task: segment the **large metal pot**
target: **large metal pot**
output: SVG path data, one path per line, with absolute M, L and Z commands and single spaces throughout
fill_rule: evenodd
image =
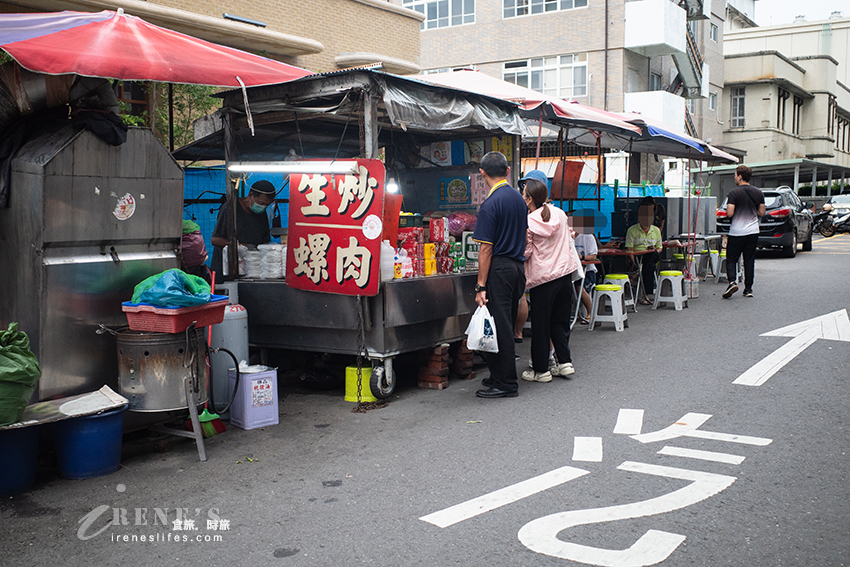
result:
M 198 404 L 208 401 L 208 389 L 206 376 L 204 328 L 199 328 L 192 331 L 174 334 L 139 331 L 124 328 L 117 331 L 117 339 L 120 393 L 129 400 L 129 409 L 133 411 L 148 412 L 177 410 L 188 407 L 184 383 L 185 377 L 190 379 Z

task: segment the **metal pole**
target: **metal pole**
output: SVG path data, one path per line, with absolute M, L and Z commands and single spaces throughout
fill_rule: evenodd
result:
M 238 248 L 236 234 L 237 227 L 236 214 L 236 207 L 240 206 L 231 177 L 229 166 L 234 156 L 232 114 L 227 112 L 224 116 L 224 138 L 225 162 L 226 204 L 227 233 L 228 243 L 228 257 L 222 261 L 227 261 L 229 276 L 236 279 L 239 275 L 238 270 Z
M 167 93 L 168 103 L 168 126 L 169 148 L 170 153 L 174 151 L 174 126 L 173 103 L 173 83 L 168 83 Z
M 542 133 L 542 122 L 543 112 L 542 108 L 543 106 L 541 103 L 540 110 L 538 132 L 538 137 L 536 149 L 535 165 L 535 169 L 538 169 L 539 160 L 540 156 L 541 143 Z
M 601 196 L 602 168 L 601 139 L 601 135 L 596 135 L 597 149 L 597 192 L 596 190 L 597 198 L 597 204 L 598 208 L 597 210 L 601 211 Z
M 559 137 L 559 161 L 562 165 L 561 172 L 560 186 L 559 201 L 559 208 L 563 209 L 563 203 L 564 181 L 565 172 L 566 166 L 564 158 L 564 148 L 566 141 L 567 133 L 563 137 Z
M 376 102 L 373 97 L 366 93 L 363 98 L 363 125 L 361 145 L 364 151 L 363 154 L 366 159 L 372 159 L 377 157 L 377 121 Z
M 827 196 L 830 197 L 832 193 L 832 185 L 833 181 L 832 178 L 832 173 L 833 171 L 831 167 L 828 171 L 827 193 Z M 814 197 L 816 193 L 812 192 L 812 197 Z
M 521 144 L 521 136 L 517 135 L 511 135 L 511 142 L 513 150 L 512 152 L 511 169 L 512 178 L 511 183 L 512 187 L 517 187 L 518 181 L 520 179 L 521 167 L 521 158 L 520 154 Z
M 796 163 L 794 171 L 793 189 L 796 194 L 798 192 L 799 182 L 800 165 Z
M 815 190 L 817 181 L 817 166 L 813 166 L 812 176 L 812 180 L 811 184 L 812 190 L 812 196 L 814 196 L 816 192 Z M 796 189 L 795 192 L 796 194 Z
M 630 167 L 632 147 L 632 141 L 630 138 L 629 143 L 629 150 L 627 155 L 625 172 L 627 180 L 627 196 L 626 225 L 628 229 L 630 219 Z

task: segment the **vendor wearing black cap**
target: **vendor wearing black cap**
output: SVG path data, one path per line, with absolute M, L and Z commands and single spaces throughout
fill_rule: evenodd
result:
M 266 244 L 270 242 L 271 238 L 268 216 L 266 212 L 267 207 L 274 201 L 276 191 L 273 184 L 266 180 L 260 180 L 253 184 L 248 195 L 237 200 L 239 205 L 236 209 L 236 237 L 239 244 L 246 245 L 253 248 L 261 244 Z M 212 263 L 212 269 L 220 273 L 222 268 L 222 248 L 228 244 L 226 206 L 222 206 L 219 212 L 215 228 L 211 236 L 211 242 L 214 247 Z

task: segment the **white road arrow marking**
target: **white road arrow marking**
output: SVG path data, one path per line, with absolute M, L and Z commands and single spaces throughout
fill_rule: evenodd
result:
M 785 365 L 818 339 L 836 340 L 850 342 L 850 321 L 846 309 L 841 310 L 765 333 L 760 336 L 770 336 L 793 337 L 793 339 L 758 362 L 737 378 L 733 383 L 750 386 L 759 386 L 763 384 Z
M 736 481 L 735 477 L 635 462 L 624 462 L 617 469 L 633 472 L 692 481 L 688 485 L 666 494 L 643 501 L 600 508 L 568 511 L 549 515 L 532 521 L 523 526 L 518 533 L 518 538 L 523 545 L 535 552 L 572 561 L 606 567 L 638 567 L 652 565 L 663 561 L 685 540 L 685 536 L 657 530 L 649 530 L 627 549 L 618 550 L 593 547 L 559 539 L 558 535 L 570 528 L 575 526 L 643 517 L 677 510 L 706 499 L 722 491 Z
M 465 520 L 517 501 L 529 496 L 570 481 L 589 473 L 589 471 L 567 466 L 560 468 L 509 486 L 440 511 L 418 518 L 439 527 L 444 528 Z

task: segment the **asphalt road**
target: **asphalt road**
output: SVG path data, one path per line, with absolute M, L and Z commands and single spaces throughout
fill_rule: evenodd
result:
M 704 283 L 687 310 L 638 308 L 625 332 L 615 333 L 609 324 L 593 332 L 577 327 L 571 341 L 576 375 L 544 384 L 522 382 L 518 399 L 480 400 L 473 395 L 480 381 L 452 381 L 445 391 L 422 390 L 403 382 L 387 408 L 351 414 L 340 389 L 325 392 L 283 387 L 279 425 L 249 432 L 233 428 L 207 442 L 208 463 L 199 463 L 193 444 L 182 440 L 165 453 L 142 452 L 123 458 L 121 471 L 98 479 L 71 481 L 48 475 L 30 492 L 0 502 L 0 556 L 4 565 L 114 565 L 445 566 L 537 566 L 590 565 L 741 566 L 834 566 L 850 564 L 850 496 L 846 399 L 850 342 L 815 338 L 817 332 L 836 333 L 847 311 L 797 336 L 762 336 L 770 331 L 850 308 L 850 234 L 815 240 L 814 250 L 789 260 L 768 252 L 758 254 L 754 298 L 720 299 L 725 284 Z M 732 383 L 765 358 L 776 372 L 758 387 Z M 179 510 L 181 519 L 193 519 L 197 530 L 175 530 Z M 531 347 L 526 338 L 518 365 L 523 370 Z M 799 344 L 800 352 L 782 364 L 779 358 Z M 678 423 L 667 435 L 648 436 Z

